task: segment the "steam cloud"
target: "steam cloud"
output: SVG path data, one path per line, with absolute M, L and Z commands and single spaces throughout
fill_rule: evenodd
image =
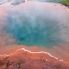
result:
M 24 1 L 22 0 L 17 0 L 17 3 L 20 3 L 21 1 L 21 4 L 17 5 L 18 6 L 11 5 L 11 4 L 10 0 L 8 4 L 8 2 L 5 4 L 1 6 L 0 7 L 3 9 L 1 10 L 2 12 L 5 11 L 3 16 L 3 21 L 6 21 L 2 23 L 6 24 L 5 25 L 4 29 L 1 31 L 5 31 L 6 34 L 10 34 L 8 35 L 11 36 L 15 39 L 16 39 L 16 43 L 20 44 L 37 45 L 53 45 L 64 42 L 65 41 L 69 41 L 69 37 L 68 33 L 69 35 L 68 31 L 69 27 L 68 22 L 69 22 L 68 17 L 69 17 L 68 13 L 69 13 L 68 11 L 69 11 L 66 7 L 59 5 L 61 4 L 49 3 L 35 2 L 31 1 L 26 3 L 22 3 Z M 57 7 L 57 11 L 55 10 Z M 66 8 L 67 10 L 63 9 Z M 1 20 L 2 18 L 2 17 L 0 18 Z

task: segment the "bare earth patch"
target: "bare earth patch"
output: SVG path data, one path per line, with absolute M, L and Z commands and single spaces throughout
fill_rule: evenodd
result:
M 42 51 L 38 52 L 32 52 L 29 50 L 24 49 L 26 48 L 21 48 L 15 51 L 15 52 L 8 55 L 3 54 L 5 55 L 0 55 L 0 69 L 69 69 L 68 63 L 67 65 L 64 61 L 65 60 L 58 59 L 58 58 L 51 55 L 50 53 Z

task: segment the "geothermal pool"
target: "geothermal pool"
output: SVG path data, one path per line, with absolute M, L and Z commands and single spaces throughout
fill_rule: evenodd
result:
M 16 62 L 21 59 L 23 61 L 24 58 L 26 61 L 24 62 L 27 62 L 28 61 L 33 63 L 32 67 L 34 67 L 34 69 L 39 69 L 37 68 L 41 69 L 44 67 L 44 63 L 45 61 L 46 64 L 46 56 L 50 63 L 51 61 L 55 63 L 51 63 L 54 64 L 56 63 L 56 65 L 60 64 L 62 66 L 58 66 L 56 69 L 59 69 L 59 67 L 61 67 L 60 69 L 67 69 L 69 68 L 68 65 L 69 67 L 69 8 L 59 3 L 40 1 L 36 1 L 18 0 L 17 2 L 14 0 L 12 1 L 8 0 L 10 1 L 4 0 L 6 1 L 0 2 L 0 53 L 1 55 L 0 60 L 9 55 L 9 61 L 14 60 L 15 60 L 14 57 L 18 60 L 14 63 L 12 64 L 16 65 Z M 24 67 L 26 67 L 30 65 L 30 63 L 29 63 L 25 66 L 24 64 Z M 41 61 L 42 67 L 40 68 L 40 63 Z M 9 67 L 5 69 L 10 69 L 12 68 L 10 67 Z M 40 57 L 43 58 L 44 56 L 44 60 L 42 59 L 40 59 Z M 16 67 L 15 67 L 11 69 L 17 69 Z M 23 59 L 20 56 L 24 56 Z M 39 63 L 39 65 L 37 65 L 35 64 Z M 29 68 L 25 68 L 22 68 L 25 69 L 27 69 Z M 38 61 L 37 63 L 36 61 L 37 59 Z M 0 67 L 2 69 L 4 68 L 2 66 L 2 68 Z M 45 67 L 44 69 L 46 69 L 46 66 Z M 33 68 L 28 67 L 31 69 Z M 27 56 L 24 55 L 28 54 L 27 55 Z M 55 57 L 56 59 L 53 58 Z M 49 68 L 50 69 L 51 69 L 51 67 Z M 0 62 L 1 64 L 1 60 Z M 56 68 L 52 68 L 54 69 Z M 31 60 L 28 60 L 29 59 Z M 65 63 L 67 64 L 64 64 Z M 67 65 L 67 68 L 66 67 Z M 47 68 L 48 69 L 48 66 Z
M 1 32 L 5 34 L 8 34 L 8 36 L 16 40 L 16 44 L 25 44 L 31 46 L 31 45 L 46 46 L 52 46 L 62 43 L 67 42 L 69 41 L 68 30 L 69 26 L 68 28 L 69 24 L 68 25 L 69 19 L 68 21 L 69 14 L 68 16 L 69 11 L 68 8 L 65 7 L 60 5 L 61 4 L 57 4 L 53 3 L 51 4 L 43 2 L 42 4 L 42 2 L 32 1 L 31 3 L 31 1 L 27 3 L 23 3 L 14 7 L 14 5 L 10 4 L 9 5 L 7 4 L 2 5 L 1 7 L 2 9 L 1 8 L 2 14 L 1 14 L 4 18 L 3 17 L 3 21 L 4 19 L 3 24 L 5 24 L 5 26 L 1 28 Z M 6 15 L 2 15 L 3 13 L 3 11 L 5 11 L 4 14 Z M 57 12 L 56 10 L 57 8 Z M 1 19 L 2 21 L 2 18 Z

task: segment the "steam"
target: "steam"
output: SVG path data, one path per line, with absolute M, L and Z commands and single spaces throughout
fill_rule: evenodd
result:
M 8 14 L 8 19 L 7 32 L 11 34 L 16 40 L 17 44 L 21 44 L 34 45 L 42 45 L 46 46 L 47 45 L 52 45 L 50 46 L 55 45 L 61 43 L 69 39 L 66 38 L 69 38 L 68 36 L 69 35 L 65 33 L 65 31 L 67 32 L 65 28 L 64 29 L 65 23 L 66 22 L 67 24 L 68 20 L 64 17 L 67 17 L 64 12 L 61 12 L 65 10 L 63 10 L 56 4 L 58 9 L 59 9 L 58 11 L 54 10 L 57 8 L 53 9 L 47 7 L 51 7 L 50 6 L 54 7 L 55 4 L 51 4 L 47 3 L 46 4 L 46 6 L 44 6 L 45 3 L 37 2 L 31 2 L 31 4 L 29 3 L 22 5 L 24 4 L 21 4 L 16 7 L 12 8 L 10 12 Z M 46 9 L 45 9 L 46 7 L 48 8 Z M 23 7 L 24 5 L 24 9 Z
M 29 1 L 35 1 L 48 2 L 57 2 L 55 3 L 59 2 L 63 2 L 63 0 L 0 0 L 0 4 L 3 4 L 9 2 L 16 5 L 22 3 Z
M 69 16 L 68 13 L 69 13 L 67 8 L 66 8 L 67 10 L 63 9 L 66 7 L 60 5 L 60 4 L 53 3 L 35 2 L 33 1 L 29 2 L 22 0 L 15 0 L 11 1 L 8 2 L 13 3 L 7 6 L 8 3 L 1 6 L 0 7 L 1 11 L 0 12 L 1 12 L 5 15 L 0 14 L 2 15 L 0 19 L 4 19 L 2 20 L 3 22 L 6 26 L 5 28 L 4 26 L 4 30 L 7 34 L 15 39 L 17 44 L 21 44 L 34 45 L 34 44 L 37 45 L 54 45 L 60 43 L 64 41 L 69 41 L 69 34 L 68 36 L 69 32 L 68 34 L 69 24 L 68 26 L 69 18 L 68 20 Z M 14 4 L 12 8 L 11 5 L 13 4 Z M 56 10 L 57 8 L 57 12 Z M 25 3 L 26 2 L 28 3 Z M 17 5 L 18 4 L 20 5 Z M 16 5 L 18 6 L 15 6 Z

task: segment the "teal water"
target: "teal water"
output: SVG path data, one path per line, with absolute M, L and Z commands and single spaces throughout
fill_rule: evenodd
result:
M 22 5 L 18 5 L 13 8 L 11 8 L 11 9 L 8 13 L 7 18 L 6 16 L 7 20 L 7 24 L 5 28 L 7 34 L 11 35 L 15 40 L 16 38 L 16 44 L 25 45 L 31 46 L 35 45 L 40 46 L 47 46 L 45 47 L 50 46 L 54 46 L 60 43 L 64 43 L 62 42 L 69 40 L 69 38 L 67 32 L 68 28 L 65 27 L 68 25 L 64 25 L 69 21 L 68 19 L 66 19 L 67 18 L 67 15 L 64 14 L 65 10 L 58 8 L 57 4 L 56 7 L 53 3 L 52 6 L 50 6 L 51 2 L 49 5 L 44 3 L 39 2 L 35 3 L 37 2 L 32 2 L 32 3 L 27 5 L 26 3 L 26 5 L 20 4 Z M 46 4 L 47 6 L 47 7 L 45 6 Z M 56 9 L 57 7 L 57 11 Z M 63 18 L 65 17 L 66 17 L 66 18 Z
M 14 36 L 12 37 L 16 39 L 16 43 L 22 45 L 20 44 L 31 46 L 35 45 L 40 46 L 53 46 L 62 42 L 62 39 L 58 36 L 60 36 L 60 27 L 57 20 L 53 20 L 49 19 L 51 20 L 47 19 L 48 20 L 44 19 L 40 18 L 42 17 L 37 18 L 39 17 L 35 17 L 34 20 L 30 17 L 32 16 L 26 17 L 25 17 L 21 15 L 20 15 L 17 17 L 16 18 L 17 14 L 16 13 L 13 17 L 12 15 L 8 17 L 8 24 L 6 29 L 8 34 L 12 34 L 10 35 Z

